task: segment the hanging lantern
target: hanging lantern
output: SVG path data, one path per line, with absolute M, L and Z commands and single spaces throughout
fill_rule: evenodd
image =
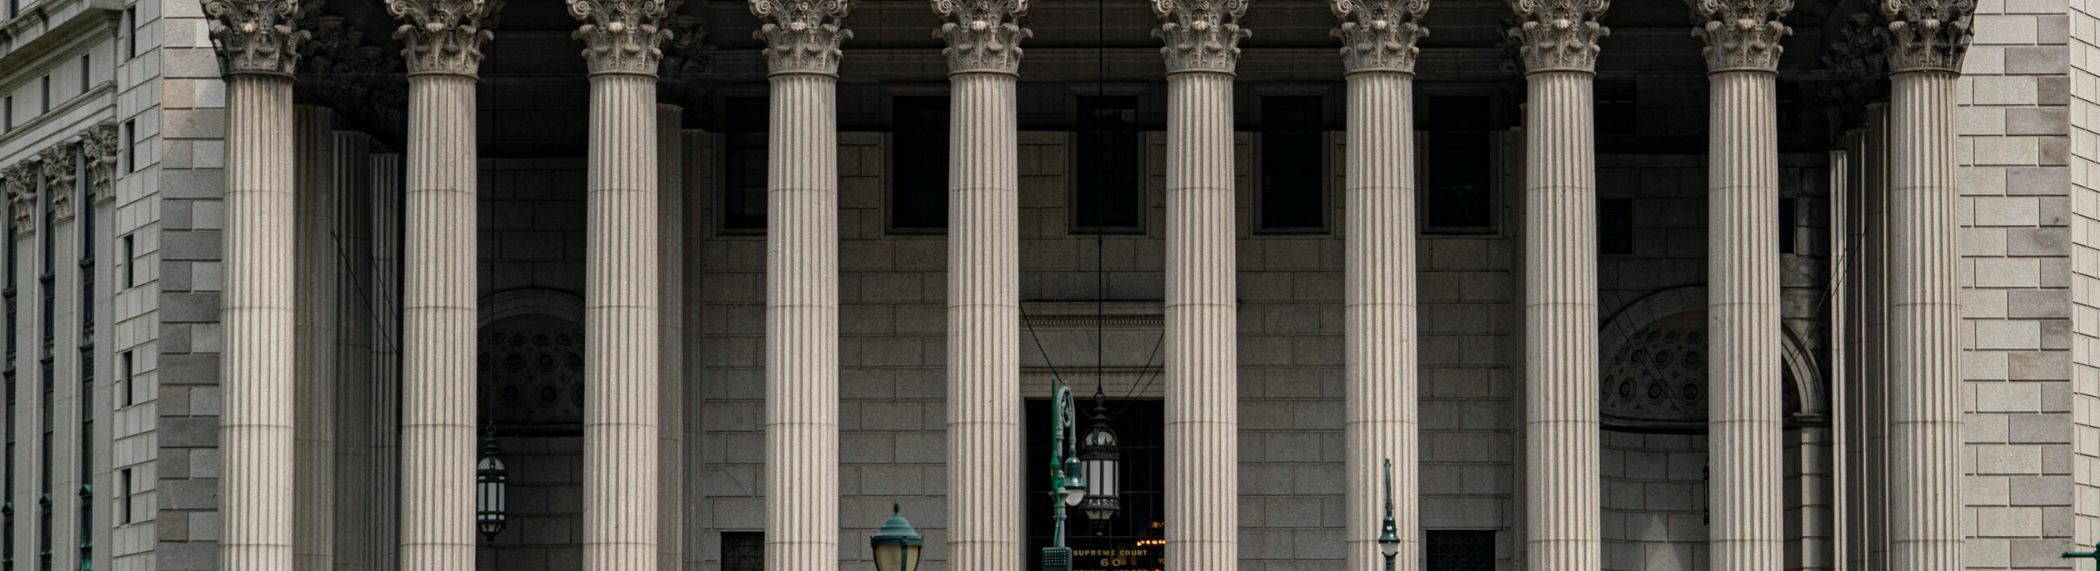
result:
M 1120 464 L 1119 442 L 1109 423 L 1104 402 L 1097 398 L 1096 407 L 1090 420 L 1091 428 L 1082 441 L 1080 455 L 1088 488 L 1086 497 L 1080 507 L 1096 525 L 1097 531 L 1121 510 L 1118 495 Z
M 495 536 L 505 529 L 507 521 L 506 510 L 506 491 L 507 473 L 504 463 L 495 456 L 496 449 L 493 434 L 485 436 L 483 453 L 477 464 L 477 528 L 485 539 L 492 541 Z
M 918 569 L 923 543 L 923 539 L 901 515 L 901 507 L 893 503 L 893 515 L 885 521 L 879 532 L 870 538 L 876 565 L 878 571 L 914 571 Z

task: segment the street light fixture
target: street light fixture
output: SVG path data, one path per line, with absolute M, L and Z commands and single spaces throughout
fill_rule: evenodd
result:
M 1054 527 L 1053 544 L 1042 551 L 1042 563 L 1044 571 L 1072 571 L 1072 554 L 1065 541 L 1066 508 L 1079 505 L 1087 493 L 1087 484 L 1081 473 L 1075 427 L 1076 413 L 1070 389 L 1060 380 L 1056 380 L 1053 407 L 1053 432 L 1051 490 L 1054 506 Z
M 477 528 L 486 540 L 490 541 L 505 528 L 507 523 L 506 500 L 507 471 L 503 462 L 495 456 L 496 448 L 492 432 L 486 434 L 481 457 L 477 464 Z
M 1392 462 L 1387 458 L 1384 462 L 1385 490 L 1386 494 L 1385 507 L 1385 515 L 1382 528 L 1382 532 L 1377 541 L 1380 550 L 1385 559 L 1385 566 L 1387 571 L 1393 571 L 1395 567 L 1395 559 L 1400 550 L 1400 540 L 1397 534 L 1396 523 L 1393 510 L 1394 506 L 1392 495 Z
M 893 514 L 884 523 L 882 528 L 870 540 L 874 555 L 877 571 L 916 571 L 919 566 L 924 540 L 901 514 L 901 506 L 893 503 Z
M 1081 443 L 1080 452 L 1088 489 L 1081 508 L 1092 521 L 1097 535 L 1104 531 L 1108 523 L 1120 510 L 1118 491 L 1119 483 L 1120 457 L 1118 437 L 1110 427 L 1104 397 L 1097 389 L 1096 404 L 1090 420 L 1091 428 Z

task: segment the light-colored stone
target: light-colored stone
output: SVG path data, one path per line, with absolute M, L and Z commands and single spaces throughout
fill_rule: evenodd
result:
M 225 457 L 219 496 L 224 528 L 219 541 L 219 565 L 230 571 L 277 571 L 293 568 L 293 510 L 288 491 L 293 488 L 293 438 L 294 320 L 294 202 L 292 82 L 286 77 L 264 74 L 229 76 L 228 81 L 229 128 L 226 187 L 226 279 L 222 318 L 225 324 L 224 401 L 219 443 Z

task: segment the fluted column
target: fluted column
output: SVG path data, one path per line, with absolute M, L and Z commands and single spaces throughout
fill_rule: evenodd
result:
M 1777 570 L 1784 564 L 1781 381 L 1779 341 L 1782 325 L 1779 312 L 1778 183 L 1775 80 L 1781 40 L 1790 31 L 1782 22 L 1792 0 L 1690 0 L 1709 69 L 1708 252 L 1709 456 L 1710 558 L 1712 569 Z
M 1415 162 L 1412 92 L 1418 41 L 1429 34 L 1420 24 L 1430 0 L 1329 0 L 1340 26 L 1332 33 L 1341 40 L 1347 86 L 1345 300 L 1345 556 L 1347 569 L 1376 569 L 1383 560 L 1377 540 L 1381 533 L 1387 493 L 1383 462 L 1392 461 L 1391 497 L 1396 534 L 1401 543 L 1395 569 L 1412 571 L 1421 565 L 1418 488 L 1417 353 Z
M 372 436 L 372 473 L 368 495 L 375 538 L 370 559 L 376 568 L 392 568 L 398 562 L 400 537 L 400 434 L 401 344 L 400 301 L 403 160 L 400 153 L 372 153 L 370 162 L 371 200 L 370 235 L 373 260 L 369 283 L 373 306 L 371 407 L 368 421 Z
M 1167 559 L 1189 569 L 1230 569 L 1238 567 L 1237 314 L 1233 87 L 1240 40 L 1252 33 L 1237 24 L 1247 7 L 1246 0 L 1156 0 L 1153 5 L 1168 76 L 1164 320 L 1166 521 Z
M 388 11 L 404 23 L 395 34 L 406 45 L 409 97 L 404 200 L 401 433 L 401 568 L 409 571 L 470 569 L 474 567 L 474 468 L 477 445 L 476 375 L 477 279 L 476 195 L 477 143 L 475 85 L 482 44 L 491 34 L 481 27 L 492 7 L 483 0 L 388 0 Z
M 1567 570 L 1600 568 L 1600 540 L 1598 382 L 1595 178 L 1592 87 L 1599 42 L 1609 31 L 1599 23 L 1609 0 L 1520 0 L 1512 3 L 1521 24 L 1510 33 L 1520 40 L 1527 81 L 1524 253 L 1525 267 L 1525 383 L 1527 556 L 1533 569 Z
M 659 338 L 660 382 L 658 398 L 659 429 L 658 433 L 659 481 L 658 568 L 664 571 L 684 569 L 684 515 L 686 478 L 685 431 L 684 223 L 685 209 L 684 161 L 688 160 L 683 143 L 683 107 L 661 102 L 656 107 L 656 149 L 658 160 L 658 196 L 660 296 Z
M 960 571 L 1008 569 L 1025 557 L 1020 549 L 1023 493 L 1021 474 L 1013 469 L 1014 459 L 1021 456 L 1019 373 L 1018 204 L 1016 85 L 1022 51 L 1018 44 L 1032 33 L 1021 24 L 1027 16 L 1028 0 L 932 0 L 932 8 L 944 21 L 934 35 L 945 40 L 951 90 L 947 304 L 946 393 L 949 566 Z
M 302 14 L 299 1 L 209 0 L 203 4 L 227 86 L 225 278 L 221 314 L 225 339 L 219 443 L 221 453 L 219 566 L 230 571 L 279 571 L 292 568 L 293 410 L 294 201 L 292 73 L 298 60 L 295 49 L 307 34 L 292 29 Z
M 1955 569 L 1962 566 L 1962 485 L 1963 423 L 1961 405 L 1959 283 L 1957 279 L 1957 135 L 1953 124 L 1959 68 L 1970 36 L 1969 26 L 1975 2 L 1967 0 L 1892 0 L 1882 3 L 1893 41 L 1888 56 L 1891 79 L 1888 208 L 1889 481 L 1891 569 Z
M 332 387 L 334 402 L 336 496 L 330 500 L 335 504 L 335 568 L 349 570 L 372 569 L 377 563 L 370 558 L 376 546 L 370 545 L 373 500 L 368 494 L 372 474 L 370 416 L 372 381 L 372 338 L 369 275 L 371 263 L 368 235 L 370 228 L 370 136 L 364 133 L 338 130 L 334 135 L 338 207 L 332 226 L 340 242 L 335 255 L 342 265 L 337 288 L 339 303 L 331 308 L 338 316 L 338 372 Z
M 851 0 L 816 3 L 781 0 L 750 0 L 751 11 L 763 24 L 754 36 L 766 42 L 770 76 L 770 117 L 768 138 L 765 381 L 765 457 L 766 565 L 769 570 L 790 571 L 834 568 L 838 563 L 838 357 L 839 329 L 836 107 L 836 76 L 841 55 L 839 44 L 852 34 L 841 26 L 855 3 Z
M 337 290 L 341 267 L 334 230 L 340 181 L 335 178 L 334 113 L 324 106 L 300 105 L 295 108 L 295 206 L 297 259 L 295 263 L 295 363 L 297 382 L 294 392 L 295 413 L 294 500 L 294 570 L 325 571 L 334 566 L 335 472 L 334 452 L 337 369 Z

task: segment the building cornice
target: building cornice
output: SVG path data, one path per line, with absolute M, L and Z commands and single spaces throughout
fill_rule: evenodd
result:
M 54 55 L 71 55 L 73 47 L 114 38 L 116 25 L 121 18 L 121 12 L 95 7 L 92 0 L 44 0 L 22 15 L 0 24 L 0 69 L 27 69 L 35 67 L 38 60 Z

